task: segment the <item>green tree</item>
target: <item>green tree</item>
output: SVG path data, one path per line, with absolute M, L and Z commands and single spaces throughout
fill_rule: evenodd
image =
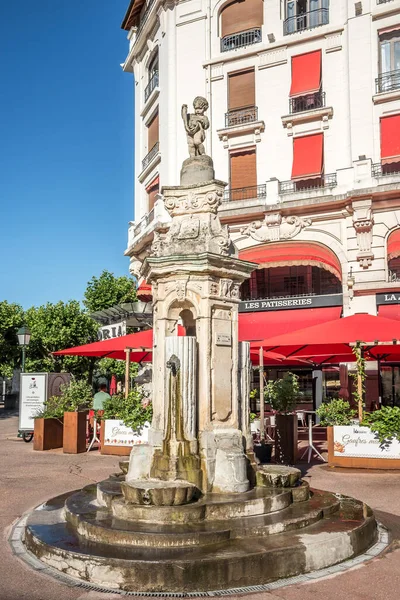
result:
M 40 371 L 55 372 L 71 372 L 77 379 L 86 378 L 91 381 L 94 365 L 96 359 L 77 356 L 54 356 L 52 352 L 96 341 L 98 324 L 83 311 L 78 301 L 70 301 L 66 303 L 61 302 L 54 304 L 48 303 L 43 306 L 29 308 L 25 314 L 25 321 L 31 331 L 31 340 L 27 353 L 26 370 L 32 372 Z
M 136 289 L 135 282 L 132 278 L 125 276 L 117 277 L 111 272 L 104 270 L 99 277 L 93 276 L 88 283 L 84 296 L 83 303 L 88 312 L 92 312 L 99 311 L 123 303 L 134 302 L 137 300 L 136 295 Z
M 18 329 L 23 325 L 24 318 L 22 306 L 2 300 L 0 303 L 0 376 L 7 377 L 11 377 L 13 373 L 13 369 L 20 366 L 21 355 L 21 351 L 18 343 L 17 334 Z

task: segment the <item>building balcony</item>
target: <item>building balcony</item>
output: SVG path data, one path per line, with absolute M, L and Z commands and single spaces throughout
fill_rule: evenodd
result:
M 325 25 L 329 23 L 329 8 L 319 8 L 321 9 L 314 10 L 301 14 L 295 16 L 291 16 L 286 19 L 283 24 L 283 35 L 287 35 Z
M 394 1 L 392 0 L 377 0 L 377 3 L 378 5 L 387 3 L 391 1 Z
M 159 198 L 157 199 L 153 208 L 137 222 L 130 222 L 128 233 L 128 244 L 125 253 L 126 256 L 133 256 L 134 254 L 138 254 L 151 243 L 154 235 L 154 231 L 162 232 L 168 229 L 171 219 L 170 215 L 165 208 L 163 200 Z
M 146 103 L 151 94 L 155 88 L 159 86 L 159 75 L 158 71 L 155 71 L 150 80 L 144 91 L 144 99 Z
M 142 161 L 142 170 L 144 171 L 149 165 L 155 157 L 159 152 L 159 142 L 157 142 L 151 149 L 149 152 Z
M 295 97 L 289 99 L 289 114 L 293 114 L 302 112 L 311 111 L 322 108 L 324 108 L 326 104 L 325 99 L 325 92 L 319 91 L 313 93 L 302 96 Z
M 376 85 L 376 93 L 381 93 L 394 91 L 400 89 L 400 69 L 386 73 L 382 74 L 377 77 L 375 81 Z
M 400 281 L 400 272 L 396 270 L 397 271 L 393 271 L 389 269 L 388 274 L 388 282 L 391 283 L 399 283 Z
M 311 190 L 337 187 L 337 173 L 331 174 L 324 174 L 318 177 L 312 179 L 294 180 L 279 182 L 279 194 L 283 195 L 298 192 L 305 192 Z
M 258 119 L 258 107 L 254 106 L 250 106 L 246 107 L 243 107 L 231 110 L 225 113 L 225 127 L 230 127 L 244 125 L 244 124 L 256 122 Z
M 233 34 L 226 36 L 221 39 L 221 52 L 224 52 L 240 48 L 257 43 L 262 42 L 262 35 L 261 28 L 260 27 Z
M 378 178 L 381 177 L 387 177 L 395 175 L 396 176 L 400 175 L 400 161 L 386 164 L 380 163 L 376 163 L 372 164 L 372 177 Z
M 261 184 L 261 185 L 239 188 L 225 190 L 223 198 L 223 202 L 242 201 L 244 200 L 265 199 L 267 194 L 265 184 Z

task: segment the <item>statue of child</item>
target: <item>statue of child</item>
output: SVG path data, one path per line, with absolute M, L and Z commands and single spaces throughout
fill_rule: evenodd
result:
M 187 105 L 183 105 L 182 108 L 181 113 L 187 137 L 189 153 L 191 158 L 205 154 L 204 142 L 205 138 L 205 130 L 209 128 L 209 119 L 203 114 L 209 107 L 207 100 L 203 97 L 198 96 L 193 100 L 193 105 L 195 112 L 187 114 Z

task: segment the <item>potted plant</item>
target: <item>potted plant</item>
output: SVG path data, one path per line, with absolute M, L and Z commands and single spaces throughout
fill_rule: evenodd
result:
M 88 410 L 92 403 L 92 388 L 86 381 L 72 379 L 69 384 L 61 386 L 61 395 L 64 405 L 64 421 L 63 452 L 73 454 L 86 452 L 86 425 Z
M 297 457 L 297 432 L 298 420 L 294 410 L 299 393 L 298 376 L 290 372 L 286 372 L 283 378 L 268 382 L 264 390 L 265 399 L 276 413 L 275 456 L 276 461 L 283 464 L 295 464 Z
M 378 410 L 364 415 L 364 419 L 362 425 L 368 426 L 378 439 L 381 446 L 386 447 L 390 445 L 393 440 L 396 440 L 400 442 L 400 407 L 395 407 L 383 406 Z
M 346 426 L 351 424 L 356 415 L 356 411 L 352 409 L 349 402 L 340 398 L 334 399 L 327 403 L 324 403 L 315 411 L 320 420 L 320 425 L 324 427 L 341 426 Z
M 109 454 L 128 455 L 134 443 L 140 443 L 144 427 L 150 424 L 152 417 L 152 407 L 151 403 L 145 394 L 141 386 L 137 386 L 130 390 L 127 398 L 122 394 L 118 394 L 113 396 L 104 402 L 102 419 L 101 434 L 101 454 Z
M 63 447 L 63 424 L 64 404 L 62 398 L 57 396 L 51 396 L 44 404 L 43 409 L 39 410 L 34 417 L 34 450 L 41 451 Z

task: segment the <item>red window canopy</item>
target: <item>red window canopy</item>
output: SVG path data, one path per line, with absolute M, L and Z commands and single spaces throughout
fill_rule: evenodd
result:
M 341 281 L 342 279 L 342 274 L 340 262 L 336 255 L 327 247 L 313 242 L 282 242 L 275 244 L 271 244 L 260 246 L 239 252 L 239 257 L 243 260 L 258 263 L 262 268 L 266 268 L 286 266 L 305 266 L 309 265 L 318 267 L 327 270 L 333 274 Z
M 294 138 L 293 143 L 293 156 L 292 179 L 299 179 L 320 177 L 323 170 L 323 133 L 314 135 Z
M 151 302 L 152 298 L 152 286 L 148 284 L 144 281 L 140 285 L 137 290 L 137 296 L 139 300 L 146 302 Z
M 396 229 L 396 230 L 392 232 L 389 236 L 387 244 L 387 254 L 388 260 L 395 258 L 400 257 L 400 229 Z
M 387 164 L 395 162 L 400 162 L 400 114 L 381 118 L 380 122 L 381 130 L 381 157 L 382 163 Z
M 247 341 L 260 340 L 285 334 L 310 326 L 316 325 L 340 318 L 342 307 L 332 307 L 328 308 L 322 308 L 274 311 L 265 312 L 243 313 L 239 313 L 239 341 Z
M 292 79 L 290 93 L 291 97 L 299 96 L 319 91 L 321 86 L 321 50 L 292 57 Z
M 390 305 L 383 305 L 379 306 L 378 312 L 378 316 L 383 317 L 388 319 L 399 320 L 400 320 L 400 304 L 394 304 Z

